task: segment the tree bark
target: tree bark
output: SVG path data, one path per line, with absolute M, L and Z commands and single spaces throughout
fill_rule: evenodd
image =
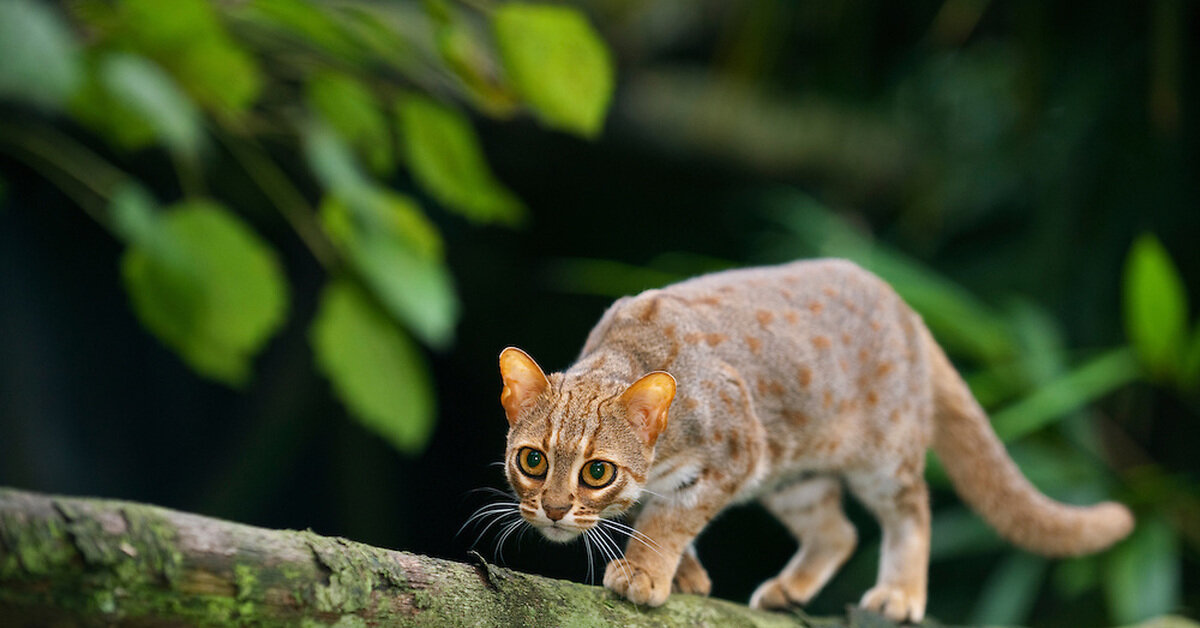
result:
M 877 616 L 852 609 L 846 619 L 818 620 L 803 616 L 761 612 L 723 600 L 676 594 L 660 609 L 639 608 L 601 588 L 526 574 L 486 564 L 480 557 L 473 565 L 373 547 L 340 538 L 322 537 L 310 531 L 270 530 L 130 502 L 49 496 L 0 488 L 0 617 L 4 626 L 87 625 L 298 625 L 363 626 L 367 625 L 476 626 L 802 626 L 889 625 Z

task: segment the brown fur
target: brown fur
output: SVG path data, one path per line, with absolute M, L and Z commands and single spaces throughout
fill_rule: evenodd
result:
M 549 377 L 526 355 L 513 347 L 502 353 L 503 401 L 510 423 L 506 469 L 524 517 L 552 540 L 565 541 L 641 503 L 635 526 L 645 541 L 630 540 L 624 558 L 608 564 L 604 584 L 638 604 L 662 605 L 672 590 L 705 594 L 711 585 L 690 544 L 712 518 L 730 505 L 757 498 L 786 525 L 802 546 L 780 575 L 765 582 L 750 599 L 753 607 L 778 608 L 810 601 L 853 551 L 857 535 L 840 508 L 843 482 L 878 519 L 884 531 L 878 581 L 860 602 L 896 620 L 920 621 L 924 614 L 930 531 L 928 493 L 923 479 L 924 453 L 934 447 L 963 498 L 1012 543 L 1046 555 L 1067 555 L 1096 551 L 1127 535 L 1134 523 L 1127 509 L 1113 502 L 1085 508 L 1059 504 L 1038 493 L 1012 464 L 982 411 L 919 318 L 884 282 L 847 261 L 820 260 L 713 274 L 616 301 L 592 331 L 576 364 Z M 593 461 L 611 462 L 618 469 L 611 485 L 593 489 L 583 475 Z M 550 464 L 543 478 L 522 473 L 518 456 L 529 447 L 538 450 Z

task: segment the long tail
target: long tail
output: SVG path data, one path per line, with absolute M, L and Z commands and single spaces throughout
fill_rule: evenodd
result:
M 960 496 L 1007 540 L 1030 551 L 1047 556 L 1066 556 L 1092 553 L 1106 548 L 1129 534 L 1134 527 L 1134 518 L 1125 506 L 1112 501 L 1089 506 L 1072 506 L 1055 501 L 1042 494 L 1022 475 L 993 430 L 985 413 L 938 345 L 927 334 L 927 343 L 932 362 L 935 400 L 935 430 L 933 446 Z

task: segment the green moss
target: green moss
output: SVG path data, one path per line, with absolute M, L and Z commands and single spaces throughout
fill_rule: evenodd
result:
M 254 595 L 258 582 L 254 567 L 247 565 L 237 563 L 234 567 L 234 581 L 236 589 L 236 598 L 239 600 L 245 600 Z

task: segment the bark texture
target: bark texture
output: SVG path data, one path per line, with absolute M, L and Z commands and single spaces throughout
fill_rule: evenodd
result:
M 118 501 L 50 496 L 0 488 L 0 617 L 4 626 L 87 625 L 252 625 L 356 626 L 377 625 L 464 626 L 891 626 L 879 617 L 854 610 L 844 619 L 821 620 L 795 615 L 759 612 L 723 600 L 677 595 L 659 609 L 639 608 L 601 588 L 515 572 L 479 561 L 473 565 L 373 547 L 340 538 L 323 537 L 309 531 L 269 530 L 146 505 Z

